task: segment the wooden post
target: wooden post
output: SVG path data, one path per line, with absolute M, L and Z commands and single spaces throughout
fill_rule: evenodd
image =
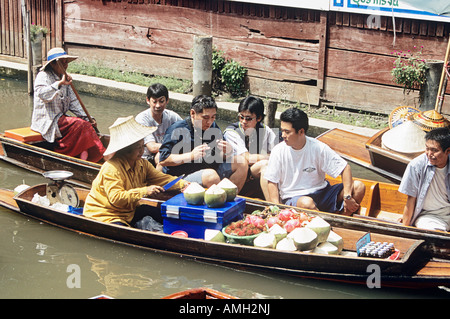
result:
M 33 81 L 32 56 L 32 52 L 30 38 L 30 31 L 31 19 L 29 10 L 27 10 L 25 0 L 21 0 L 21 8 L 23 20 L 23 26 L 25 30 L 23 33 L 25 35 L 25 39 L 27 52 L 27 68 L 28 74 L 27 72 L 28 93 L 29 95 L 33 95 L 34 88 L 33 85 Z
M 212 36 L 195 36 L 194 40 L 193 59 L 193 96 L 201 95 L 205 95 L 210 96 L 212 91 Z
M 269 101 L 269 103 L 266 108 L 266 115 L 264 121 L 265 125 L 271 128 L 273 128 L 275 125 L 275 117 L 278 105 L 279 102 L 275 101 Z

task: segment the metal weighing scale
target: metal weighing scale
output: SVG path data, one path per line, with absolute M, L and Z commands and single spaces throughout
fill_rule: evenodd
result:
M 69 184 L 65 183 L 65 179 L 66 179 L 74 175 L 72 172 L 60 170 L 56 170 L 52 171 L 48 171 L 41 174 L 46 178 L 52 180 L 52 183 L 48 183 L 46 187 L 46 193 L 51 205 L 58 202 L 64 204 L 74 207 L 78 207 L 79 203 L 79 199 L 76 190 Z

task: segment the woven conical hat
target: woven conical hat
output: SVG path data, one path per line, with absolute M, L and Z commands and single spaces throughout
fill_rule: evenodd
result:
M 391 129 L 384 133 L 382 137 L 382 145 L 394 151 L 404 153 L 410 154 L 415 153 L 420 153 L 425 151 L 425 132 L 418 126 L 411 121 L 406 121 L 406 122 Z
M 401 106 L 396 108 L 390 113 L 389 120 L 389 126 L 391 129 L 396 126 L 402 124 L 406 121 L 407 121 L 410 116 L 416 113 L 420 113 L 420 110 L 410 106 Z
M 110 142 L 106 150 L 103 155 L 109 155 L 138 141 L 153 133 L 157 128 L 155 127 L 149 127 L 142 125 L 135 120 L 133 116 L 126 117 L 120 117 L 115 121 L 113 125 L 109 127 L 110 135 Z
M 441 127 L 446 127 L 450 125 L 450 122 L 441 114 L 434 110 L 429 110 L 422 112 L 413 114 L 408 118 L 411 120 L 417 125 L 427 132 L 433 129 Z

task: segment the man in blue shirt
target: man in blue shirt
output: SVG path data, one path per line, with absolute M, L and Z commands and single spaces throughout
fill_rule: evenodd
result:
M 403 225 L 414 225 L 420 228 L 448 231 L 450 230 L 450 167 L 449 163 L 450 153 L 450 130 L 448 127 L 435 129 L 427 133 L 425 137 L 426 148 L 425 153 L 412 160 L 408 165 L 403 177 L 398 191 L 407 195 L 407 201 L 404 209 L 403 220 Z
M 201 95 L 194 98 L 191 104 L 190 114 L 186 119 L 176 122 L 169 127 L 166 132 L 160 150 L 160 164 L 163 168 L 164 173 L 176 176 L 182 174 L 186 174 L 185 180 L 198 183 L 204 187 L 208 188 L 214 184 L 219 183 L 221 179 L 228 178 L 241 190 L 245 182 L 248 169 L 248 163 L 243 156 L 233 156 L 233 149 L 231 145 L 223 140 L 223 135 L 221 130 L 218 126 L 215 121 L 217 110 L 217 106 L 213 98 L 205 95 Z

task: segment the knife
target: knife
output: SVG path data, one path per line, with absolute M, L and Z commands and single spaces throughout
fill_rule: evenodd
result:
M 163 186 L 164 190 L 167 191 L 169 189 L 181 179 L 186 175 L 184 174 L 182 174 L 182 175 L 178 177 L 172 181 Z

